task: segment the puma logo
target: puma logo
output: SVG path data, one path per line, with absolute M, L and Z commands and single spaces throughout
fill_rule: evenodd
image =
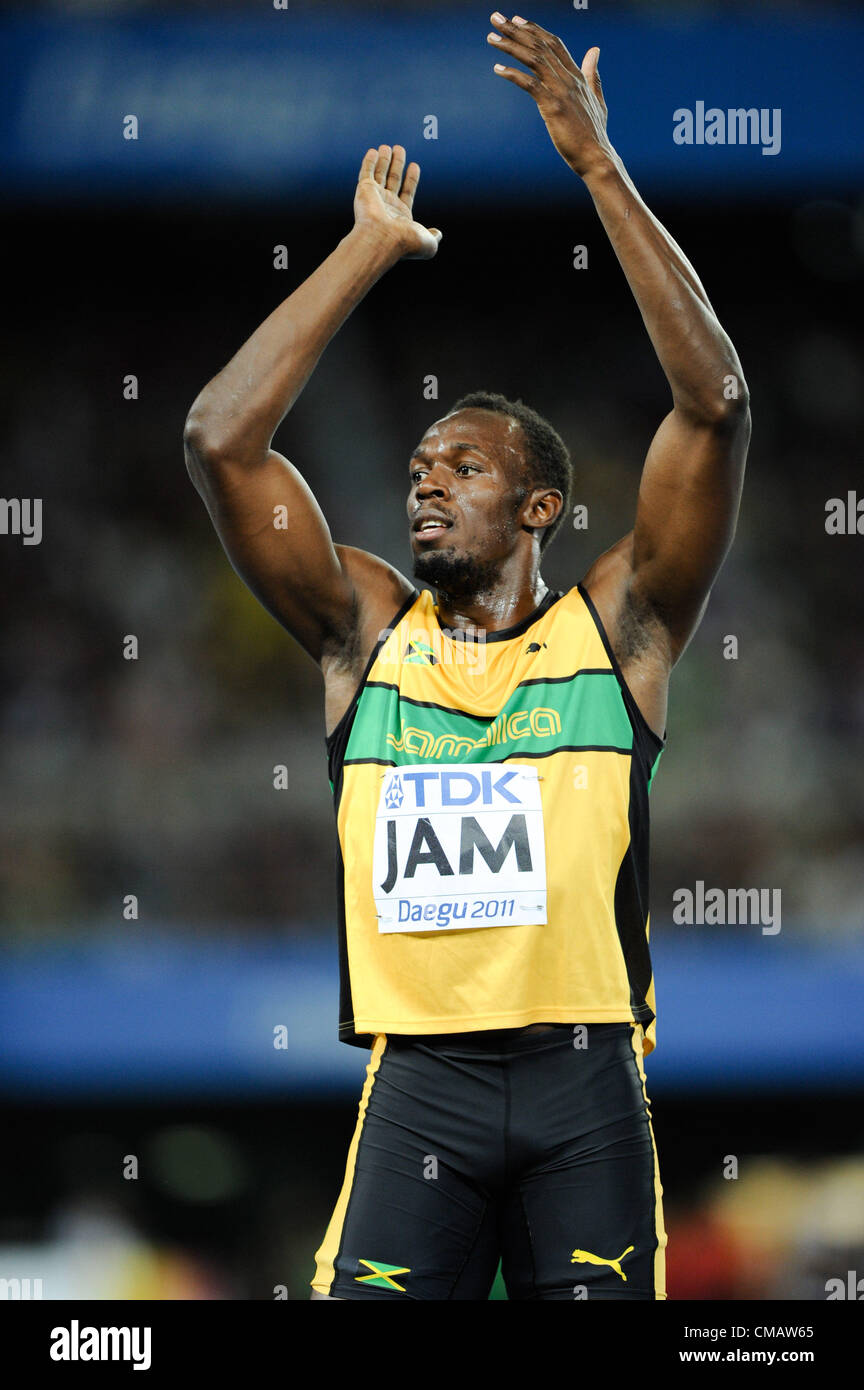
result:
M 627 1277 L 621 1269 L 620 1264 L 624 1257 L 636 1248 L 630 1245 L 615 1259 L 605 1259 L 585 1250 L 575 1249 L 571 1257 L 571 1263 L 587 1263 L 600 1266 L 607 1265 L 614 1269 L 620 1276 L 624 1282 L 627 1282 Z

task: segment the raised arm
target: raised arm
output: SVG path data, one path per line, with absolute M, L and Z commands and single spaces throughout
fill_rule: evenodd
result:
M 528 72 L 504 65 L 500 74 L 533 96 L 561 158 L 583 179 L 632 290 L 672 394 L 672 409 L 662 422 L 649 448 L 640 484 L 634 529 L 586 579 L 614 606 L 628 605 L 631 615 L 649 615 L 664 627 L 670 662 L 675 662 L 698 624 L 713 583 L 734 536 L 750 429 L 748 392 L 736 351 L 720 324 L 697 275 L 679 247 L 641 199 L 606 134 L 606 106 L 597 69 L 599 49 L 590 49 L 579 68 L 559 38 L 531 23 L 493 19 L 499 37 L 493 46 L 524 64 Z
M 317 661 L 351 643 L 365 614 L 382 627 L 404 598 L 408 583 L 381 560 L 350 547 L 334 545 L 326 521 L 310 489 L 296 467 L 269 446 L 276 429 L 301 392 L 329 341 L 376 281 L 401 258 L 427 259 L 435 254 L 441 233 L 413 221 L 412 208 L 420 171 L 416 162 L 405 167 L 405 149 L 399 146 L 370 149 L 363 160 L 354 201 L 355 225 L 312 275 L 267 318 L 220 373 L 198 395 L 187 418 L 183 444 L 189 474 L 204 500 L 231 563 L 267 609 L 295 636 Z

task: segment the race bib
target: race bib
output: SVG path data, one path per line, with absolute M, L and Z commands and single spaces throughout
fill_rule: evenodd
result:
M 469 763 L 457 765 L 415 765 L 388 769 L 383 777 L 376 819 L 373 860 L 373 888 L 380 932 L 432 931 L 546 923 L 545 836 L 537 768 L 503 763 Z

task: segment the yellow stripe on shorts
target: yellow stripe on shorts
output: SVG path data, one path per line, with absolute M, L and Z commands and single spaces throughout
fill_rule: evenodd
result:
M 654 1164 L 655 1228 L 658 1242 L 654 1258 L 654 1300 L 665 1300 L 667 1296 L 666 1289 L 666 1267 L 665 1254 L 667 1243 L 667 1235 L 664 1225 L 662 1198 L 663 1189 L 660 1180 L 658 1157 L 651 1119 L 651 1111 L 646 1089 L 646 1078 L 643 1065 L 643 1041 L 644 1029 L 641 1024 L 636 1024 L 631 1031 L 631 1044 L 634 1052 L 641 1081 L 652 1145 Z
M 359 1105 L 357 1122 L 348 1152 L 344 1181 L 322 1244 L 316 1254 L 316 1272 L 310 1286 L 320 1293 L 329 1294 L 335 1278 L 335 1261 L 341 1242 L 343 1229 L 355 1173 L 356 1158 L 369 1100 L 387 1041 L 386 1034 L 376 1034 L 369 1063 L 366 1068 L 366 1079 Z

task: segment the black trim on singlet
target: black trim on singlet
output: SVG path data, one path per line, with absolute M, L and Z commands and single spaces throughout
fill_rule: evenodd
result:
M 651 728 L 635 701 L 613 651 L 603 624 L 589 595 L 581 583 L 576 586 L 594 622 L 620 687 L 634 736 L 633 755 L 631 759 L 628 813 L 630 840 L 618 871 L 614 896 L 614 911 L 616 926 L 627 972 L 634 1020 L 646 1027 L 656 1018 L 646 999 L 653 975 L 648 939 L 650 838 L 649 833 L 649 783 L 656 760 L 667 744 Z
M 338 940 L 339 986 L 338 1035 L 340 1040 L 358 1045 L 371 1047 L 373 1040 L 372 1035 L 366 1035 L 362 1038 L 354 1030 L 354 1014 L 347 946 L 347 925 L 345 915 L 345 875 L 342 849 L 337 830 L 336 839 L 337 932 Z
M 347 926 L 345 916 L 345 882 L 344 863 L 338 831 L 338 813 L 343 783 L 344 756 L 359 701 L 369 673 L 382 647 L 395 628 L 419 597 L 419 591 L 414 590 L 394 615 L 384 636 L 378 639 L 370 655 L 350 703 L 336 726 L 325 739 L 328 761 L 328 771 L 334 799 L 334 815 L 337 820 L 336 831 L 336 864 L 338 953 L 340 981 L 339 998 L 338 1033 L 340 1040 L 367 1048 L 371 1047 L 373 1040 L 371 1035 L 358 1035 L 354 1030 L 353 1021 L 354 1015 L 347 947 Z
M 463 717 L 478 720 L 486 719 L 488 723 L 494 722 L 492 717 L 470 715 L 467 711 L 452 707 L 445 706 L 433 701 L 423 700 L 405 695 L 397 682 L 373 681 L 366 681 L 364 689 L 380 688 L 395 691 L 399 696 L 400 704 L 405 703 L 417 708 L 427 708 L 434 709 L 451 716 Z
M 375 680 L 366 680 L 363 690 L 378 688 L 393 691 L 399 695 L 400 704 L 405 704 L 416 708 L 433 709 L 448 716 L 469 719 L 476 722 L 484 722 L 488 725 L 493 724 L 500 715 L 474 715 L 465 710 L 440 704 L 439 702 L 419 699 L 405 695 L 398 683 Z M 513 688 L 512 696 L 517 690 L 534 685 L 545 685 L 564 684 L 574 681 L 577 677 L 596 675 L 609 676 L 609 668 L 581 668 L 565 676 L 528 678 L 517 683 Z
M 612 745 L 580 744 L 577 745 L 561 745 L 546 751 L 532 751 L 530 755 L 531 759 L 541 759 L 555 756 L 560 753 L 595 751 L 613 753 L 632 758 L 632 746 L 623 748 Z M 394 768 L 398 765 L 395 759 L 384 759 L 372 757 L 344 759 L 342 766 L 377 765 Z M 512 759 L 524 757 L 524 752 L 518 750 L 512 753 L 505 754 L 496 760 L 503 763 Z
M 647 1027 L 656 1017 L 646 999 L 653 975 L 647 931 L 649 907 L 649 828 L 648 783 L 642 758 L 631 757 L 628 815 L 630 840 L 621 862 L 616 880 L 614 895 L 614 918 L 630 987 L 630 1002 L 634 1020 Z

